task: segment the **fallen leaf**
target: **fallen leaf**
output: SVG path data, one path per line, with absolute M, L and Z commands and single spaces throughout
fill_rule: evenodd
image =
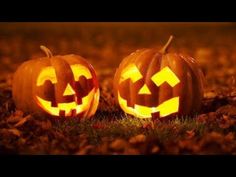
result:
M 97 147 L 97 149 L 96 149 L 99 154 L 107 154 L 108 153 L 109 143 L 107 142 L 103 142 L 102 144 Z
M 17 110 L 14 112 L 14 116 L 16 116 L 23 117 L 23 113 L 24 115 L 23 111 L 19 110 Z
M 195 131 L 193 130 L 187 130 L 186 133 L 187 139 L 190 139 L 194 137 L 195 135 Z
M 217 93 L 213 91 L 209 91 L 209 92 L 204 93 L 204 98 L 207 99 L 212 99 L 216 97 L 217 95 Z
M 43 130 L 47 130 L 51 129 L 52 126 L 51 121 L 47 120 L 46 121 L 42 121 L 41 126 Z
M 15 127 L 20 127 L 21 126 L 31 118 L 31 115 L 29 115 L 27 116 L 22 119 L 17 123 L 13 126 Z
M 125 155 L 138 155 L 141 153 L 137 150 L 139 149 L 131 148 L 126 148 L 124 152 Z
M 80 142 L 79 147 L 82 148 L 88 144 L 88 140 L 87 139 L 84 139 L 80 140 Z
M 216 113 L 221 115 L 236 116 L 236 107 L 231 105 L 225 105 L 227 106 L 223 106 L 216 110 Z
M 48 136 L 40 136 L 39 138 L 41 142 L 46 143 L 50 142 L 49 141 Z
M 127 141 L 126 141 L 122 139 L 118 139 L 114 140 L 110 145 L 110 148 L 116 151 L 120 151 L 125 149 L 127 145 Z
M 224 137 L 223 136 L 223 135 L 217 132 L 213 131 L 213 132 L 207 134 L 205 137 L 206 140 L 209 141 L 217 142 L 217 143 L 221 144 Z
M 8 123 L 14 123 L 19 122 L 22 118 L 23 117 L 17 116 L 10 116 L 7 120 Z
M 225 137 L 225 140 L 229 142 L 233 141 L 234 139 L 234 133 L 233 132 L 229 132 Z
M 20 137 L 21 133 L 18 129 L 9 129 L 8 131 L 17 136 Z
M 151 153 L 155 154 L 159 152 L 160 150 L 160 148 L 159 147 L 155 145 L 151 150 Z
M 80 150 L 78 150 L 80 151 L 75 154 L 78 155 L 84 155 L 89 154 L 89 151 L 90 153 L 93 148 L 94 150 L 94 146 L 92 145 L 88 145 L 86 146 Z
M 197 122 L 202 123 L 206 123 L 208 119 L 208 116 L 205 114 L 200 114 L 202 115 L 198 115 L 196 119 Z
M 129 139 L 129 143 L 133 144 L 144 143 L 146 140 L 146 136 L 142 134 L 139 134 L 139 135 L 132 137 Z
M 225 115 L 223 115 L 222 118 L 219 123 L 219 127 L 223 129 L 226 129 L 230 127 L 235 124 L 235 120 L 230 118 L 229 116 Z
M 7 129 L 3 128 L 5 129 L 1 129 L 1 133 L 5 134 L 9 134 L 9 133 L 14 135 L 18 137 L 22 136 L 21 135 L 21 133 L 18 129 L 12 128 L 14 129 Z

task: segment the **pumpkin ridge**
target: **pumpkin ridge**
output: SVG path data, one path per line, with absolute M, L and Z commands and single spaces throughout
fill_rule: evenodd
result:
M 149 72 L 151 72 L 151 68 L 153 67 L 153 63 L 155 63 L 155 60 L 158 60 L 158 64 L 159 64 L 157 71 L 159 71 L 161 67 L 161 63 L 163 55 L 162 54 L 161 56 L 159 52 L 155 52 L 151 60 L 150 61 L 148 68 L 146 71 L 145 80 L 144 78 L 144 83 L 148 83 L 148 81 L 152 82 L 151 79 L 152 76 L 148 78 Z M 159 100 L 159 93 L 160 87 L 157 87 L 156 93 L 158 93 L 157 96 L 157 98 L 155 99 Z M 144 105 L 146 105 L 147 102 L 151 102 L 150 101 L 149 99 L 151 98 L 145 97 L 145 101 Z M 157 101 L 158 103 L 160 102 L 158 101 Z M 151 74 L 153 74 L 152 72 Z M 159 55 L 159 58 L 158 56 Z
M 191 70 L 192 73 L 191 74 L 193 80 L 192 81 L 192 85 L 194 86 L 193 89 L 194 90 L 193 93 L 193 98 L 195 98 L 191 101 L 193 102 L 192 105 L 193 108 L 198 109 L 200 108 L 199 100 L 203 99 L 202 98 L 196 95 L 201 95 L 200 91 L 203 89 L 201 88 L 202 84 L 201 79 L 203 78 L 198 78 L 198 73 L 197 73 L 198 71 L 196 67 L 194 67 L 188 59 L 189 58 L 181 56 L 182 59 L 184 59 Z M 198 101 L 195 100 L 197 99 Z
M 96 111 L 97 108 L 99 103 L 96 103 L 95 97 L 94 98 L 93 96 L 93 98 L 90 105 L 89 106 L 89 107 L 85 113 L 84 112 L 84 117 L 89 117 L 94 114 L 94 106 Z M 100 94 L 99 89 L 98 91 L 95 87 L 94 92 L 94 96 L 97 96 L 96 95 L 98 92 L 98 98 Z
M 35 101 L 34 103 L 39 101 L 35 97 L 34 93 L 36 93 L 36 95 L 37 95 L 42 92 L 38 91 L 37 80 L 37 78 L 39 74 L 45 66 L 46 67 L 52 67 L 52 65 L 51 60 L 47 60 L 49 59 L 45 57 L 39 59 L 34 62 L 32 68 L 36 68 L 34 72 L 33 73 L 32 89 L 32 96 Z M 34 108 L 36 111 L 36 104 L 34 104 Z M 52 92 L 55 93 L 54 91 Z M 54 89 L 54 87 L 52 88 Z M 54 96 L 55 98 L 55 95 Z
M 93 78 L 97 78 L 97 75 L 95 70 L 93 66 L 85 60 L 86 59 L 82 57 L 77 55 L 73 55 L 73 57 L 71 60 L 71 57 L 69 61 L 69 58 L 67 58 L 72 56 L 70 55 L 68 56 L 67 54 L 63 59 L 68 63 L 71 65 L 72 64 L 78 63 L 78 62 L 83 65 L 85 65 L 89 68 L 88 69 L 92 75 Z M 93 83 L 98 89 L 99 85 L 99 84 L 97 80 L 93 79 L 91 80 L 93 80 Z M 72 61 L 71 61 L 72 59 L 74 60 Z
M 173 37 L 171 37 L 161 51 L 156 48 L 152 49 L 146 49 L 141 51 L 137 50 L 131 54 L 128 58 L 123 59 L 123 60 L 116 71 L 114 79 L 114 89 L 117 101 L 123 111 L 134 116 L 141 118 L 162 118 L 176 115 L 181 116 L 194 113 L 199 110 L 198 105 L 201 105 L 201 99 L 203 94 L 200 71 L 200 69 L 194 62 L 191 66 L 187 57 L 182 58 L 180 53 L 170 53 L 167 51 Z M 137 69 L 141 72 L 143 77 L 138 73 L 132 75 L 129 73 L 138 72 Z M 118 92 L 124 93 L 123 97 L 117 97 Z M 130 65 L 136 65 L 137 68 L 127 66 Z M 135 107 L 131 107 L 131 103 L 137 106 Z M 119 82 L 121 78 L 124 83 L 119 83 Z M 127 94 L 127 87 L 130 88 Z M 140 88 L 144 88 L 140 93 Z M 126 73 L 123 75 L 123 70 Z M 130 68 L 130 72 L 126 72 L 129 70 Z M 155 77 L 151 76 L 155 74 Z M 132 102 L 128 104 L 127 102 Z M 139 82 L 135 81 L 139 80 Z
M 129 95 L 131 95 L 130 100 L 131 105 L 133 105 L 134 106 L 136 102 L 136 92 L 137 88 L 133 86 L 133 84 L 130 80 L 129 85 L 129 93 L 130 91 Z M 130 60 L 129 64 L 130 63 L 134 63 L 135 65 L 139 70 L 140 72 L 140 70 L 136 63 L 142 59 L 141 57 L 147 53 L 148 52 L 150 51 L 148 49 L 144 49 L 140 51 L 140 54 L 138 54 L 133 58 L 135 59 Z M 142 76 L 143 76 L 143 75 L 141 72 Z
M 56 76 L 58 79 L 59 77 L 57 84 L 54 85 L 55 92 L 55 99 L 56 103 L 64 103 L 66 99 L 63 95 L 63 93 L 65 89 L 66 88 L 68 83 L 73 85 L 75 83 L 71 82 L 73 81 L 73 74 L 71 70 L 70 65 L 62 58 L 64 57 L 58 56 L 53 56 L 55 57 L 51 60 L 53 68 L 55 68 Z M 61 71 L 63 69 L 67 71 L 62 74 Z
M 174 96 L 173 97 L 174 93 L 174 89 L 176 89 L 174 87 L 169 90 L 171 90 L 170 94 L 170 98 L 173 98 Z M 173 69 L 170 65 L 171 61 L 170 61 L 169 57 L 167 57 L 168 65 L 168 66 L 172 71 Z M 165 49 L 168 50 L 168 49 L 169 48 Z M 179 104 L 178 106 L 180 106 Z M 170 40 L 170 39 L 169 38 L 169 40 Z M 177 75 L 177 77 L 178 77 L 178 76 Z M 179 103 L 180 105 L 180 102 Z
M 173 53 L 168 53 L 170 54 L 166 54 L 167 59 L 169 64 L 169 66 L 174 73 L 175 73 L 178 78 L 181 78 L 181 82 L 179 84 L 181 85 L 176 85 L 176 86 L 172 88 L 172 96 L 177 96 L 180 98 L 179 101 L 179 111 L 181 112 L 185 112 L 186 109 L 187 108 L 182 105 L 188 105 L 186 104 L 189 99 L 187 96 L 191 93 L 186 92 L 186 91 L 184 88 L 188 87 L 187 76 L 185 73 L 187 72 L 187 66 L 184 62 L 177 54 Z M 173 60 L 175 63 L 175 65 L 173 65 Z
M 194 108 L 194 104 L 196 97 L 194 97 L 195 89 L 197 88 L 194 88 L 193 74 L 194 74 L 189 66 L 188 67 L 188 73 L 187 71 L 188 80 L 187 85 L 188 83 L 188 92 L 190 93 L 188 99 L 189 100 L 191 100 L 191 102 L 189 102 L 187 111 L 186 111 L 187 113 L 185 114 L 190 114 L 191 110 Z M 186 64 L 188 65 L 187 62 Z
M 86 99 L 85 105 L 76 104 L 75 101 L 72 97 L 75 97 L 75 92 L 72 90 L 78 88 L 72 86 L 78 81 L 74 79 L 74 75 L 70 65 L 68 61 L 64 60 L 65 56 L 58 55 L 53 57 L 52 54 L 48 54 L 47 53 L 48 57 L 44 57 L 23 62 L 18 68 L 15 73 L 13 79 L 12 91 L 13 93 L 13 99 L 17 108 L 28 113 L 35 113 L 41 115 L 49 115 L 59 117 L 63 116 L 74 117 L 75 113 L 80 117 L 84 114 L 80 114 L 89 110 L 86 109 L 92 109 L 91 115 L 94 114 L 98 107 L 92 107 L 98 104 L 99 96 L 96 96 L 96 99 L 93 98 L 93 92 Z M 95 90 L 99 90 L 97 78 L 96 73 L 92 71 L 91 65 L 85 61 L 77 61 L 73 59 L 73 56 L 70 56 L 75 63 L 76 64 L 81 65 L 86 68 L 91 75 L 87 78 L 91 78 L 91 81 L 89 81 Z M 59 104 L 61 104 L 56 106 L 52 105 L 52 102 Z M 56 97 L 57 92 L 59 93 L 59 97 Z M 82 99 L 85 97 L 78 97 L 78 99 Z M 52 98 L 54 94 L 56 98 Z M 84 82 L 85 85 L 89 83 Z M 66 90 L 66 88 L 70 88 Z M 66 114 L 62 113 L 65 112 Z
M 166 98 L 170 99 L 172 97 L 170 96 L 174 94 L 172 93 L 174 88 L 172 88 L 169 84 L 167 87 L 166 82 L 164 84 L 166 85 L 162 85 L 158 87 L 158 103 L 161 104 L 167 99 L 164 99 L 163 101 L 163 95 L 165 96 L 164 98 L 168 97 Z M 174 69 L 170 66 L 169 55 L 167 54 L 161 54 L 160 66 L 158 70 L 159 71 L 160 71 L 166 67 L 168 67 L 172 70 Z M 165 94 L 167 95 L 164 95 Z
M 88 69 L 93 77 L 94 78 L 96 78 L 96 74 L 94 69 L 92 65 L 88 63 L 86 63 L 85 59 L 83 57 L 74 55 L 73 62 L 70 61 L 68 57 L 71 57 L 71 55 L 67 55 L 62 59 L 65 61 L 70 65 L 72 65 L 74 63 L 78 63 L 76 60 L 79 60 L 79 64 L 80 63 L 86 65 Z M 95 111 L 97 108 L 97 104 L 95 98 L 93 97 L 89 106 L 85 111 L 84 111 L 80 113 L 84 116 L 82 117 L 88 117 L 92 116 L 95 112 L 94 111 L 94 106 L 96 107 Z M 86 83 L 85 90 L 86 90 L 92 86 L 93 85 L 94 85 L 94 97 L 98 91 L 99 93 L 99 87 L 98 82 L 94 79 L 88 79 L 91 81 L 87 82 Z M 84 85 L 81 82 L 81 77 L 85 77 L 81 75 L 77 82 L 79 82 L 80 85 Z M 91 92 L 93 89 L 93 88 L 90 90 Z M 74 80 L 72 80 L 73 82 L 74 84 Z M 87 77 L 86 80 L 88 80 Z M 72 73 L 73 75 L 73 72 Z M 91 82 L 93 83 L 90 83 Z M 77 91 L 76 92 L 77 94 Z

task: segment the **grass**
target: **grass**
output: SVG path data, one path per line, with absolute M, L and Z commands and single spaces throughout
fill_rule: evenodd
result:
M 72 53 L 84 56 L 95 68 L 100 80 L 101 92 L 101 101 L 96 115 L 91 120 L 79 121 L 75 119 L 69 119 L 65 121 L 53 121 L 52 127 L 46 130 L 43 129 L 40 123 L 46 123 L 44 117 L 36 121 L 37 117 L 34 117 L 18 129 L 22 132 L 22 136 L 18 137 L 11 135 L 11 139 L 2 132 L 2 137 L 0 142 L 6 142 L 3 147 L 12 146 L 14 150 L 33 152 L 39 152 L 54 153 L 54 149 L 61 149 L 61 154 L 65 151 L 71 153 L 70 142 L 75 146 L 76 151 L 84 147 L 79 148 L 80 144 L 80 136 L 85 135 L 90 144 L 98 144 L 102 142 L 103 137 L 107 137 L 113 141 L 120 137 L 127 140 L 131 137 L 139 134 L 143 134 L 152 139 L 154 143 L 160 145 L 161 152 L 168 152 L 164 144 L 169 141 L 174 142 L 181 141 L 190 135 L 193 131 L 194 137 L 192 141 L 192 146 L 209 139 L 209 133 L 214 132 L 220 133 L 222 136 L 226 135 L 230 132 L 236 132 L 236 127 L 235 123 L 226 128 L 219 127 L 223 116 L 214 117 L 210 120 L 210 112 L 216 113 L 218 108 L 227 104 L 231 104 L 225 97 L 221 99 L 220 96 L 228 96 L 231 91 L 225 90 L 225 88 L 235 87 L 235 81 L 230 77 L 235 75 L 235 47 L 234 43 L 235 39 L 235 26 L 218 28 L 205 26 L 186 28 L 186 25 L 181 25 L 167 27 L 157 24 L 157 27 L 147 25 L 145 28 L 138 28 L 119 26 L 104 26 L 97 34 L 97 28 L 93 27 L 89 28 L 80 24 L 79 28 L 71 28 L 71 26 L 67 26 L 67 30 L 58 30 L 58 26 L 48 31 L 35 26 L 36 30 L 32 28 L 24 28 L 32 32 L 28 33 L 20 30 L 13 25 L 14 29 L 9 33 L 9 28 L 3 28 L 1 33 L 8 36 L 0 40 L 2 51 L 1 55 L 2 59 L 0 63 L 1 69 L 0 88 L 3 88 L 0 94 L 0 103 L 3 105 L 0 107 L 1 129 L 12 129 L 11 124 L 7 123 L 8 116 L 13 115 L 14 105 L 11 99 L 11 87 L 12 81 L 11 76 L 21 62 L 31 58 L 36 58 L 42 56 L 39 46 L 46 41 L 49 48 L 56 54 L 62 55 Z M 169 121 L 162 122 L 147 120 L 143 120 L 129 116 L 116 109 L 111 98 L 113 72 L 123 58 L 137 49 L 145 47 L 160 46 L 171 33 L 177 37 L 171 51 L 179 51 L 190 55 L 198 60 L 206 75 L 208 90 L 213 90 L 217 97 L 206 103 L 202 114 L 207 117 L 207 122 L 200 122 L 196 116 L 190 117 L 182 117 Z M 41 136 L 50 140 L 41 142 Z M 30 144 L 32 144 L 36 150 L 29 150 Z M 235 137 L 231 142 L 234 147 L 235 141 Z M 18 140 L 27 142 L 19 144 Z M 228 121 L 235 120 L 231 116 Z M 150 145 L 149 140 L 145 144 Z M 199 30 L 204 32 L 199 34 Z M 235 105 L 235 100 L 231 102 Z M 232 149 L 233 154 L 236 151 Z M 40 37 L 37 41 L 37 36 Z
M 179 118 L 166 122 L 154 122 L 149 119 L 141 119 L 129 116 L 130 115 L 124 115 L 121 117 L 116 117 L 111 120 L 104 117 L 95 118 L 90 120 L 85 120 L 80 122 L 74 119 L 60 123 L 59 122 L 54 125 L 54 128 L 60 131 L 66 132 L 72 135 L 76 135 L 83 134 L 85 131 L 91 144 L 95 144 L 99 143 L 102 137 L 117 138 L 123 138 L 128 139 L 133 136 L 140 134 L 143 134 L 150 138 L 157 138 L 161 142 L 165 142 L 169 140 L 176 140 L 176 141 L 186 135 L 186 131 L 190 131 L 194 130 L 196 136 L 202 136 L 207 126 L 203 123 L 197 122 L 195 118 L 185 117 Z

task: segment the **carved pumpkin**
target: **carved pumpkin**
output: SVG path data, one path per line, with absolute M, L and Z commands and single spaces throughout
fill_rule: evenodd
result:
M 141 118 L 162 118 L 173 115 L 188 115 L 199 112 L 203 95 L 203 89 L 204 77 L 195 60 L 191 57 L 176 53 L 168 53 L 167 51 L 174 36 L 171 36 L 167 43 L 161 50 L 153 49 L 146 49 L 138 50 L 124 59 L 121 63 L 115 74 L 114 81 L 114 93 L 117 101 L 123 111 L 134 116 Z
M 26 61 L 19 67 L 14 75 L 13 82 L 13 98 L 17 108 L 27 112 L 32 112 L 41 114 L 46 113 L 53 116 L 70 117 L 78 116 L 79 117 L 89 117 L 93 115 L 97 108 L 99 100 L 99 90 L 97 78 L 93 67 L 84 59 L 80 56 L 76 55 L 53 56 L 49 49 L 41 45 L 41 49 L 46 53 L 47 57 Z

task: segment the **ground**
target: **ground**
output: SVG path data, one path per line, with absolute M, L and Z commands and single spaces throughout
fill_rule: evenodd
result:
M 42 23 L 0 23 L 0 139 L 0 154 L 7 154 L 236 154 L 236 83 L 235 79 L 236 73 L 236 34 L 236 25 L 232 23 L 133 23 L 54 23 L 48 24 Z M 123 58 L 138 48 L 161 47 L 172 33 L 175 37 L 171 51 L 184 53 L 196 58 L 206 77 L 206 85 L 204 89 L 204 97 L 201 110 L 198 115 L 190 117 L 182 117 L 169 121 L 164 122 L 148 120 L 143 120 L 124 114 L 116 103 L 112 91 L 112 83 L 115 70 Z M 41 117 L 35 116 L 31 113 L 22 112 L 16 108 L 12 99 L 12 77 L 16 69 L 23 61 L 44 56 L 38 47 L 45 44 L 55 54 L 78 54 L 86 58 L 94 67 L 99 78 L 101 94 L 99 107 L 94 117 L 90 120 L 80 121 L 76 119 L 65 120 L 61 119 L 55 120 L 49 117 Z

